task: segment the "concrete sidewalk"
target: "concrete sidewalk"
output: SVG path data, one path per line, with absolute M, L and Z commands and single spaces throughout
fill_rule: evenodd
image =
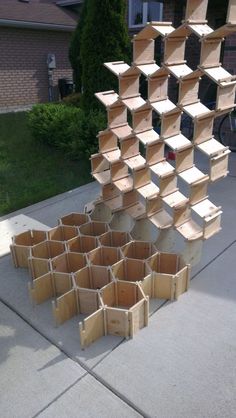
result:
M 141 416 L 163 418 L 232 418 L 236 416 L 236 259 L 236 229 L 235 225 L 236 185 L 236 155 L 230 155 L 230 176 L 210 187 L 210 200 L 223 207 L 222 231 L 204 244 L 202 261 L 193 269 L 192 280 L 189 292 L 181 296 L 177 303 L 167 303 L 151 316 L 149 327 L 143 329 L 132 340 L 124 341 L 118 337 L 104 337 L 84 351 L 80 349 L 78 331 L 79 317 L 72 319 L 58 328 L 54 327 L 51 312 L 51 303 L 47 302 L 34 308 L 30 304 L 27 291 L 28 271 L 14 268 L 9 255 L 0 258 L 0 393 L 1 418 L 56 417 L 137 417 Z M 86 203 L 94 199 L 99 189 L 95 182 L 1 218 L 0 221 L 21 213 L 49 226 L 55 226 L 57 218 L 73 211 L 81 211 Z

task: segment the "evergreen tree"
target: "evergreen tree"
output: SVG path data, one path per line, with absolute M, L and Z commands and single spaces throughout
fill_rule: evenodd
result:
M 82 64 L 83 107 L 88 111 L 99 106 L 97 100 L 94 96 L 94 92 L 104 91 L 113 89 L 117 91 L 117 78 L 106 69 L 103 65 L 104 62 L 119 61 L 123 60 L 129 62 L 130 44 L 126 19 L 126 0 L 87 0 L 87 8 L 86 21 L 84 25 L 81 41 L 80 59 Z
M 69 49 L 69 57 L 73 71 L 73 76 L 75 84 L 75 88 L 76 92 L 81 92 L 82 86 L 82 65 L 80 55 L 81 43 L 81 39 L 87 12 L 87 0 L 84 0 L 84 1 L 78 23 L 76 28 L 74 32 L 73 33 Z

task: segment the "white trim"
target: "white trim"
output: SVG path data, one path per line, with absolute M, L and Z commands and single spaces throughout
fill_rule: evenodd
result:
M 133 24 L 132 21 L 132 3 L 136 0 L 129 0 L 128 5 L 128 24 L 130 29 L 135 28 L 141 28 L 145 26 L 148 21 L 148 5 L 149 1 L 147 0 L 146 1 L 144 0 L 143 3 L 143 22 L 138 24 Z M 159 7 L 159 16 L 160 16 L 159 20 L 162 21 L 163 19 L 163 2 L 161 1 L 159 2 L 157 2 Z

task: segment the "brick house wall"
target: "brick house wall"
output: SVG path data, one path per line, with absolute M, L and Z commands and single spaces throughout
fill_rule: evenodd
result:
M 71 33 L 55 31 L 37 30 L 14 28 L 0 27 L 0 49 L 1 53 L 0 68 L 0 109 L 8 107 L 29 105 L 35 103 L 48 101 L 48 79 L 47 66 L 46 62 L 48 53 L 54 53 L 56 58 L 56 68 L 53 74 L 53 79 L 55 99 L 58 99 L 58 79 L 66 77 L 72 78 L 72 72 L 68 56 L 68 51 Z

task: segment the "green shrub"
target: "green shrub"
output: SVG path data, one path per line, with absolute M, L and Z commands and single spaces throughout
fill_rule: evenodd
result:
M 64 151 L 70 158 L 75 159 L 81 158 L 81 156 L 89 157 L 92 153 L 97 152 L 98 146 L 98 141 L 96 137 L 99 131 L 104 129 L 106 125 L 106 114 L 102 111 L 92 111 L 88 113 L 79 108 L 62 104 L 39 104 L 34 106 L 32 110 L 28 114 L 28 124 L 33 135 L 36 140 L 55 147 Z
M 68 130 L 72 123 L 78 119 L 82 111 L 78 108 L 61 104 L 50 103 L 50 104 L 36 104 L 28 114 L 28 124 L 31 131 L 35 139 L 42 142 L 46 143 L 49 145 L 54 146 L 58 148 L 65 149 L 69 148 L 69 144 L 71 141 Z
M 105 129 L 107 120 L 105 112 L 96 110 L 87 113 L 83 111 L 80 115 L 71 125 L 69 129 L 70 134 L 70 138 L 72 138 L 72 142 L 70 144 L 70 156 L 73 158 L 79 158 L 82 156 L 89 158 L 91 154 L 98 152 L 98 142 L 97 135 L 99 131 Z

